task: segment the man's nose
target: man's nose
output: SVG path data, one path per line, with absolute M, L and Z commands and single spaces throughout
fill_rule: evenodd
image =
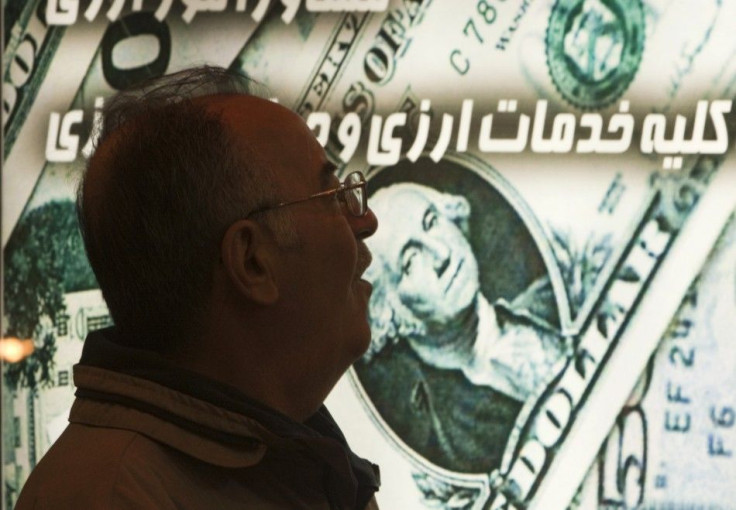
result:
M 447 245 L 440 241 L 431 237 L 424 240 L 425 244 L 432 256 L 433 262 L 433 267 L 439 279 L 442 276 L 450 264 L 450 249 Z
M 356 238 L 360 239 L 364 239 L 371 236 L 376 232 L 378 225 L 378 221 L 376 216 L 370 207 L 369 207 L 365 215 L 361 216 L 354 216 L 348 213 L 347 214 L 351 227 L 355 234 Z

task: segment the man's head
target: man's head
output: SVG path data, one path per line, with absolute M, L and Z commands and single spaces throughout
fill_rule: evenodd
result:
M 260 344 L 231 341 L 226 350 L 219 358 L 249 356 L 254 360 L 278 350 L 284 360 L 300 358 L 298 378 L 309 370 L 340 374 L 368 345 L 370 337 L 366 314 L 370 286 L 359 278 L 371 259 L 362 241 L 377 229 L 372 211 L 359 218 L 347 214 L 335 195 L 272 209 L 268 207 L 337 187 L 338 181 L 318 142 L 300 117 L 284 107 L 250 93 L 251 82 L 218 69 L 200 68 L 165 77 L 109 101 L 103 113 L 104 123 L 96 152 L 91 158 L 79 191 L 79 214 L 89 257 L 116 325 L 131 344 L 169 354 L 214 332 L 233 338 L 265 336 Z M 206 353 L 213 345 L 194 346 Z M 283 361 L 290 371 L 297 365 Z
M 384 229 L 368 241 L 375 261 L 368 274 L 375 287 L 371 302 L 371 317 L 374 339 L 374 350 L 379 349 L 389 340 L 396 340 L 401 337 L 420 338 L 425 332 L 429 324 L 438 327 L 448 324 L 475 302 L 479 289 L 478 265 L 467 238 L 470 205 L 464 197 L 441 193 L 429 187 L 407 183 L 400 183 L 377 191 L 371 198 L 371 205 L 377 215 L 392 218 L 391 229 Z
M 256 155 L 238 152 L 231 133 L 216 113 L 208 109 L 205 97 L 218 93 L 229 94 L 248 93 L 252 82 L 213 68 L 203 68 L 158 79 L 116 96 L 106 103 L 96 151 L 89 161 L 78 195 L 79 218 L 89 258 L 114 321 L 131 344 L 160 351 L 169 351 L 200 327 L 206 307 L 206 296 L 211 284 L 211 265 L 218 255 L 217 243 L 228 224 L 276 192 L 272 176 Z

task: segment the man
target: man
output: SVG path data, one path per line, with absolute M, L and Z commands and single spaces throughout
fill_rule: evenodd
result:
M 250 83 L 221 69 L 205 67 L 169 75 L 117 96 L 106 103 L 100 139 L 80 185 L 78 207 L 87 252 L 116 327 L 89 335 L 74 374 L 77 392 L 68 427 L 36 468 L 23 490 L 16 509 L 294 509 L 374 509 L 378 480 L 377 467 L 353 454 L 322 402 L 342 374 L 369 347 L 370 331 L 366 315 L 371 286 L 360 278 L 371 259 L 363 240 L 374 233 L 378 223 L 366 203 L 363 176 L 351 175 L 341 185 L 323 150 L 301 118 L 284 107 L 249 93 Z
M 516 418 L 523 404 L 540 393 L 555 372 L 555 366 L 563 357 L 566 345 L 553 327 L 535 314 L 533 310 L 552 305 L 551 291 L 546 277 L 532 282 L 510 303 L 500 299 L 492 303 L 481 293 L 478 264 L 467 237 L 470 206 L 465 197 L 441 193 L 429 187 L 411 183 L 398 183 L 377 191 L 370 200 L 379 217 L 400 203 L 402 214 L 392 220 L 391 229 L 385 229 L 368 241 L 375 258 L 368 277 L 375 286 L 370 305 L 374 344 L 356 368 L 369 393 L 378 396 L 376 406 L 396 433 L 427 459 L 447 469 L 465 472 L 487 472 L 497 467 Z M 384 385 L 393 388 L 391 398 L 381 397 Z M 396 389 L 403 385 L 404 399 L 397 398 Z

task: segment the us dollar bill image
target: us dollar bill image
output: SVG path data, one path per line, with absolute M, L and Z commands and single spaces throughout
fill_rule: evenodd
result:
M 736 357 L 733 339 L 736 326 L 736 219 L 732 216 L 698 277 L 688 291 L 633 393 L 620 412 L 613 430 L 570 508 L 732 508 L 736 499 L 734 448 L 736 441 L 736 415 L 733 389 Z
M 551 496 L 561 509 L 569 505 L 616 421 L 647 362 L 627 370 L 612 363 L 632 349 L 648 360 L 663 334 L 633 332 L 641 307 L 669 293 L 678 304 L 721 229 L 729 204 L 717 193 L 733 185 L 732 154 L 642 151 L 643 121 L 651 113 L 664 115 L 670 136 L 678 114 L 687 120 L 686 138 L 694 137 L 698 101 L 731 100 L 736 94 L 736 37 L 729 22 L 736 14 L 732 1 L 677 2 L 671 1 L 468 1 L 409 0 L 391 2 L 384 12 L 313 13 L 301 8 L 287 24 L 276 1 L 257 23 L 248 11 L 199 12 L 189 23 L 183 19 L 185 4 L 175 1 L 166 19 L 156 19 L 157 2 L 144 2 L 138 11 L 127 5 L 113 22 L 100 14 L 90 22 L 80 14 L 48 58 L 50 63 L 29 104 L 17 123 L 15 141 L 5 147 L 3 189 L 5 266 L 29 256 L 33 243 L 20 235 L 54 211 L 72 215 L 75 178 L 91 150 L 95 114 L 104 98 L 136 79 L 207 62 L 247 73 L 267 85 L 275 99 L 305 116 L 342 174 L 360 168 L 369 178 L 370 203 L 379 216 L 380 230 L 370 242 L 373 253 L 372 347 L 337 387 L 328 403 L 357 452 L 381 464 L 384 479 L 378 502 L 385 508 L 526 508 L 550 492 L 549 485 L 570 487 Z M 40 302 L 53 294 L 55 306 L 27 319 L 23 330 L 10 328 L 18 319 L 4 318 L 4 336 L 32 337 L 36 348 L 22 369 L 5 363 L 3 428 L 7 509 L 31 469 L 63 427 L 74 394 L 67 370 L 78 356 L 87 331 L 110 323 L 94 281 L 63 279 L 51 291 L 43 287 L 11 290 L 6 269 L 5 304 L 20 297 Z M 602 143 L 620 141 L 622 131 L 605 131 L 617 114 L 634 120 L 629 145 L 610 153 L 576 150 L 595 127 L 582 128 L 584 116 L 603 119 Z M 557 122 L 572 118 L 579 124 L 570 149 L 559 151 Z M 592 432 L 577 432 L 578 425 L 604 413 L 599 408 L 610 407 L 611 419 L 593 421 Z M 615 398 L 602 389 L 611 376 L 612 371 L 624 394 Z M 716 140 L 718 115 L 708 118 L 705 140 Z M 679 265 L 674 277 L 656 278 L 670 259 Z M 523 116 L 534 119 L 522 148 L 512 142 L 523 139 Z M 731 140 L 734 111 L 722 113 Z M 653 313 L 666 326 L 676 311 Z M 65 260 L 82 260 L 82 251 L 64 251 Z M 86 59 L 73 73 L 69 63 L 81 55 Z M 26 55 L 18 48 L 6 61 Z M 678 502 L 681 493 L 659 501 Z M 65 236 L 59 227 L 47 236 Z
M 395 490 L 385 501 L 417 506 L 480 507 L 505 490 L 514 504 L 524 505 L 537 480 L 518 490 L 501 473 L 510 474 L 514 448 L 526 444 L 520 435 L 543 410 L 533 394 L 553 389 L 542 384 L 545 365 L 567 359 L 562 353 L 580 344 L 587 319 L 595 317 L 597 331 L 616 337 L 614 312 L 623 305 L 603 299 L 596 310 L 594 287 L 605 262 L 622 263 L 613 253 L 653 241 L 665 254 L 667 241 L 635 237 L 638 229 L 661 220 L 647 221 L 638 213 L 662 200 L 662 194 L 652 201 L 652 180 L 661 161 L 619 157 L 606 175 L 607 162 L 560 159 L 546 169 L 543 161 L 498 155 L 492 159 L 476 150 L 476 158 L 449 155 L 439 163 L 423 159 L 386 166 L 363 164 L 376 191 L 371 200 L 389 224 L 371 243 L 373 251 L 390 260 L 376 270 L 395 282 L 374 282 L 374 300 L 383 302 L 371 309 L 375 346 L 355 368 L 353 388 L 387 442 L 410 462 Z M 255 48 L 247 47 L 238 64 L 253 74 L 265 70 L 266 61 L 258 56 L 288 37 L 301 40 L 302 63 L 317 60 L 299 94 L 287 94 L 300 86 L 283 86 L 290 105 L 310 111 L 329 108 L 330 97 L 342 98 L 343 115 L 358 112 L 366 129 L 372 114 L 413 108 L 417 114 L 422 98 L 441 98 L 457 122 L 461 94 L 428 92 L 442 81 L 427 77 L 425 55 L 412 62 L 411 51 L 438 43 L 420 38 L 436 38 L 440 21 L 444 27 L 452 16 L 438 14 L 437 25 L 428 29 L 436 4 L 416 3 L 413 10 L 396 8 L 371 31 L 364 18 L 344 16 L 338 29 L 318 30 L 320 19 L 311 18 L 311 34 L 275 23 L 262 25 Z M 618 71 L 617 89 L 595 104 L 574 103 L 576 98 L 553 93 L 562 86 L 541 75 L 529 75 L 529 97 L 541 97 L 582 108 L 605 107 L 636 84 L 634 76 L 644 64 L 644 39 L 647 17 L 657 15 L 662 37 L 669 36 L 660 21 L 668 7 L 633 4 L 607 17 L 594 11 L 588 20 L 601 20 L 596 30 L 631 22 L 640 36 L 627 43 L 612 36 L 609 46 L 625 46 L 637 56 Z M 524 80 L 504 80 L 503 73 L 520 61 L 525 74 L 534 72 L 533 57 L 565 59 L 565 55 L 552 52 L 549 32 L 541 29 L 525 38 L 528 43 L 509 66 L 498 66 L 495 78 L 482 82 L 486 91 L 496 83 L 517 85 L 514 94 L 466 92 L 478 104 L 488 97 L 524 97 Z M 442 273 L 449 290 L 460 281 L 464 287 L 443 302 L 441 292 L 401 293 L 396 282 L 412 271 L 421 274 L 419 286 L 429 287 L 432 273 Z M 641 89 L 640 98 L 648 102 L 656 96 L 663 111 L 676 107 L 688 73 L 682 72 L 675 87 L 654 91 Z M 706 184 L 720 165 L 717 160 L 688 161 L 694 182 L 684 188 Z M 526 367 L 495 359 L 487 338 L 502 336 L 507 328 L 507 358 L 524 358 Z M 704 29 L 694 47 L 713 36 L 713 15 L 720 7 L 714 4 L 710 15 L 698 19 Z M 295 77 L 268 66 L 267 83 L 274 88 Z M 564 186 L 577 181 L 582 191 L 575 199 L 592 201 L 576 210 Z M 443 242 L 418 248 L 417 238 L 435 228 Z M 348 140 L 338 134 L 327 141 L 338 159 Z M 646 293 L 648 274 L 619 275 L 642 283 L 641 294 Z M 590 56 L 615 69 L 617 60 L 591 52 Z M 615 17 L 631 6 L 638 9 L 629 21 Z M 496 244 L 516 255 L 514 262 L 505 261 Z M 482 360 L 462 350 L 482 351 L 489 357 Z M 361 166 L 359 150 L 346 167 Z M 549 16 L 562 16 L 563 6 L 555 4 Z M 486 219 L 474 219 L 473 211 L 485 208 Z M 673 71 L 682 54 L 670 54 Z M 594 179 L 599 178 L 597 203 L 593 197 Z M 550 334 L 550 311 L 558 330 Z M 498 273 L 483 268 L 483 257 Z M 649 64 L 662 73 L 661 60 Z M 577 20 L 587 14 L 578 4 Z M 450 328 L 436 328 L 441 321 L 450 322 Z M 490 332 L 481 340 L 478 330 Z M 636 371 L 627 381 L 633 387 Z M 377 437 L 365 451 L 374 450 Z M 478 236 L 465 242 L 462 235 Z M 724 79 L 722 90 L 732 85 Z
M 581 248 L 553 228 L 549 238 L 534 216 L 534 207 L 494 171 L 462 158 L 447 158 L 437 165 L 425 160 L 386 169 L 373 177 L 376 190 L 370 198 L 373 209 L 391 225 L 367 241 L 375 260 L 368 275 L 374 286 L 369 314 L 374 338 L 371 348 L 353 369 L 351 388 L 383 436 L 410 464 L 403 483 L 396 484 L 415 505 L 475 508 L 493 504 L 521 507 L 535 502 L 537 488 L 549 477 L 555 484 L 554 462 L 558 462 L 567 482 L 571 476 L 570 462 L 589 463 L 600 445 L 587 445 L 592 434 L 576 435 L 574 425 L 590 407 L 620 408 L 600 380 L 613 369 L 616 385 L 635 384 L 639 370 L 619 371 L 607 366 L 618 350 L 646 350 L 638 334 L 628 334 L 640 307 L 656 290 L 656 273 L 669 256 L 683 257 L 682 238 L 678 250 L 673 248 L 678 228 L 665 227 L 669 199 L 691 185 L 689 180 L 654 191 L 627 244 L 615 248 L 609 238 L 595 238 Z M 695 274 L 700 264 L 689 267 L 680 259 L 677 272 Z M 602 442 L 614 419 L 600 423 L 598 433 Z M 563 451 L 578 443 L 590 448 L 587 455 L 576 449 L 572 455 Z M 403 215 L 390 215 L 391 203 L 401 203 Z M 410 479 L 416 486 L 416 492 L 406 490 Z M 733 209 L 733 200 L 727 200 L 726 211 Z M 374 450 L 374 437 L 367 451 Z

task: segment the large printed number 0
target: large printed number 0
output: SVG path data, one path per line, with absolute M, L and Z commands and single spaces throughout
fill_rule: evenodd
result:
M 166 71 L 171 57 L 171 35 L 168 26 L 165 22 L 159 22 L 151 12 L 136 12 L 122 18 L 111 24 L 105 32 L 101 45 L 103 74 L 108 84 L 116 90 L 122 90 L 144 79 L 163 75 Z M 114 57 L 114 51 L 118 44 L 132 37 L 149 35 L 155 37 L 158 42 L 158 51 L 154 58 L 146 52 L 140 52 L 141 61 L 138 66 L 124 68 L 117 66 Z

